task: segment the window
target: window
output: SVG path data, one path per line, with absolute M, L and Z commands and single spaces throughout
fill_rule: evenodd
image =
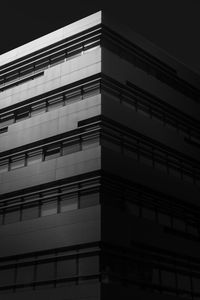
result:
M 42 150 L 40 149 L 36 150 L 33 150 L 29 152 L 28 151 L 27 160 L 27 164 L 30 165 L 34 163 L 42 161 Z
M 8 73 L 5 78 L 5 82 L 7 83 L 8 82 L 9 83 L 13 81 L 16 81 L 18 79 L 19 75 L 19 71 L 15 71 L 11 73 Z
M 71 102 L 78 101 L 82 99 L 81 90 L 80 88 L 76 89 L 70 91 L 65 94 L 65 104 L 70 104 Z
M 57 213 L 57 197 L 54 197 L 48 200 L 43 200 L 41 210 L 41 216 L 45 216 L 52 215 Z
M 47 146 L 46 150 L 45 151 L 45 160 L 53 159 L 59 157 L 60 155 L 60 144 L 55 144 L 53 145 Z
M 55 263 L 53 262 L 48 262 L 44 263 L 41 263 L 37 264 L 37 272 L 36 279 L 37 281 L 48 280 L 54 279 L 54 275 L 55 273 L 54 271 L 55 267 Z
M 63 150 L 61 151 L 63 151 L 63 155 L 65 155 L 73 153 L 81 150 L 80 138 L 79 140 L 79 138 L 75 138 L 72 140 L 67 140 L 63 142 L 62 146 Z
M 20 77 L 18 78 L 22 78 L 28 75 L 29 75 L 33 74 L 34 70 L 34 68 L 33 64 L 25 66 L 24 67 L 20 69 Z
M 0 160 L 0 173 L 2 173 L 8 171 L 9 161 L 8 159 L 2 159 L 4 160 Z
M 80 208 L 84 208 L 97 205 L 98 203 L 99 205 L 99 190 L 95 189 L 88 191 L 81 191 L 80 194 Z
M 65 52 L 59 52 L 61 53 L 57 53 L 50 57 L 50 65 L 53 66 L 61 63 L 64 62 L 65 58 Z
M 99 145 L 99 134 L 97 133 L 93 133 L 88 136 L 83 136 L 82 141 L 82 150 L 84 150 L 90 148 L 95 147 Z
M 23 221 L 26 220 L 37 218 L 39 217 L 39 206 L 37 201 L 36 203 L 24 204 L 22 208 L 22 219 Z
M 22 167 L 26 166 L 25 165 L 25 154 L 21 154 L 23 155 L 17 155 L 12 157 L 11 160 L 10 165 L 10 169 L 12 170 Z
M 82 276 L 93 275 L 98 274 L 99 270 L 99 258 L 96 254 L 95 256 L 84 257 L 80 257 L 79 260 L 79 275 Z
M 14 115 L 13 113 L 9 113 L 9 114 L 2 115 L 0 118 L 0 125 L 1 127 L 8 126 L 14 123 Z
M 37 104 L 33 104 L 31 107 L 31 115 L 32 117 L 39 114 L 46 112 L 46 104 L 43 100 L 43 102 Z
M 8 268 L 6 269 L 0 269 L 0 286 L 9 285 L 15 284 L 14 283 L 14 268 Z
M 63 106 L 63 96 L 62 95 L 55 97 L 55 96 L 50 99 L 49 98 L 47 102 L 48 106 L 48 111 L 50 111 Z
M 76 260 L 75 258 L 70 258 L 66 259 L 62 258 L 64 259 L 59 259 L 57 262 L 57 278 L 65 278 L 72 277 L 77 275 Z
M 28 109 L 25 110 L 20 112 L 18 112 L 16 113 L 16 117 L 15 118 L 16 122 L 18 122 L 23 120 L 29 118 L 30 113 Z
M 67 195 L 62 195 L 60 198 L 60 212 L 65 212 L 73 210 L 78 208 L 78 192 L 74 192 L 76 193 L 65 194 Z
M 48 58 L 44 58 L 42 59 L 39 61 L 38 61 L 33 65 L 35 66 L 34 70 L 37 71 L 41 71 L 46 69 L 47 67 L 48 69 L 49 64 L 49 60 Z
M 163 286 L 165 286 L 175 288 L 176 283 L 175 274 L 176 273 L 165 270 L 162 270 L 161 275 L 162 273 L 162 282 Z
M 5 214 L 4 219 L 4 224 L 6 224 L 18 222 L 20 221 L 20 211 L 19 207 L 14 208 L 6 209 L 4 213 Z
M 98 82 L 96 83 L 92 83 L 83 87 L 84 98 L 89 97 L 96 95 L 100 93 L 100 83 Z
M 0 134 L 6 133 L 8 131 L 8 127 L 4 127 L 0 128 Z
M 156 217 L 154 208 L 143 207 L 142 212 L 143 218 L 145 218 L 149 220 L 155 221 Z
M 191 281 L 189 275 L 186 275 L 178 273 L 177 276 L 178 289 L 189 291 L 191 288 Z
M 139 217 L 140 213 L 140 209 L 138 204 L 127 201 L 126 200 L 125 207 L 127 212 L 138 217 Z
M 17 270 L 17 274 L 16 283 L 19 284 L 27 284 L 32 282 L 34 278 L 34 265 L 29 265 L 25 266 L 18 266 Z
M 171 225 L 171 219 L 169 215 L 164 213 L 159 212 L 158 216 L 159 224 L 170 227 Z

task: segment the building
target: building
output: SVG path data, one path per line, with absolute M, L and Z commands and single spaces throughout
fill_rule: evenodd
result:
M 174 299 L 200 299 L 200 230 L 199 223 L 200 207 L 199 203 L 200 189 L 200 100 L 199 77 L 165 53 L 134 33 L 123 28 L 99 12 L 2 55 L 0 59 L 0 267 L 0 300 L 33 299 L 89 300 L 104 299 Z

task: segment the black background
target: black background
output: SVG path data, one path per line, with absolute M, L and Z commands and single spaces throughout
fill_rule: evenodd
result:
M 69 1 L 65 0 L 45 1 L 41 0 L 29 1 L 20 1 L 15 0 L 11 1 L 7 0 L 6 2 L 1 2 L 0 6 L 1 12 L 0 24 L 1 28 L 1 39 L 0 54 L 5 52 L 50 32 L 97 11 L 101 9 L 105 9 L 117 18 L 138 33 L 139 33 L 197 72 L 200 73 L 200 38 L 199 34 L 200 28 L 200 0 L 122 0 L 124 1 L 105 0 L 97 1 L 93 0 L 73 0 Z

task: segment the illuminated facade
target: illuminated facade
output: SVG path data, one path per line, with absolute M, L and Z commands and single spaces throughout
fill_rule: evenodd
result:
M 199 157 L 200 143 L 200 101 L 199 78 L 185 67 L 134 33 L 127 31 L 99 12 L 2 55 L 0 59 L 0 236 L 1 240 L 0 255 L 0 299 L 7 299 L 92 299 L 170 299 L 177 298 L 200 299 L 200 256 L 199 252 L 200 228 L 199 215 L 200 161 Z

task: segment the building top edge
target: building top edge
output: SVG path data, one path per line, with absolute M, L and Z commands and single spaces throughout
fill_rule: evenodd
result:
M 82 31 L 86 30 L 99 24 L 102 22 L 102 13 L 103 12 L 99 11 L 98 12 L 79 20 L 59 29 L 25 44 L 7 52 L 1 55 L 0 56 L 0 66 L 10 63 L 13 61 L 17 60 L 37 51 L 42 50 L 42 49 L 65 39 Z
M 183 79 L 189 82 L 193 85 L 199 88 L 200 82 L 200 74 L 196 73 L 188 67 L 174 57 L 169 54 L 144 37 L 137 33 L 132 29 L 123 24 L 120 24 L 117 19 L 116 19 L 105 12 L 99 11 L 95 13 L 59 29 L 41 37 L 23 45 L 5 53 L 0 56 L 0 67 L 10 64 L 25 57 L 30 55 L 35 52 L 39 51 L 54 44 L 58 43 L 65 39 L 69 38 L 74 35 L 98 25 L 102 24 L 106 26 L 110 29 L 117 33 L 138 47 L 139 47 L 147 53 L 168 66 L 169 68 L 174 69 L 178 77 Z

